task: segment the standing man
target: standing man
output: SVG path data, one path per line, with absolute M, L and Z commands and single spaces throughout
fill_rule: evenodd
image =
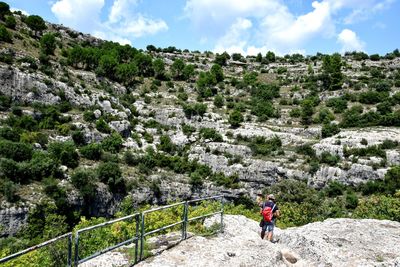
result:
M 266 231 L 267 233 L 267 238 L 269 241 L 274 243 L 273 238 L 273 232 L 276 220 L 280 215 L 280 212 L 278 207 L 275 202 L 275 197 L 272 193 L 267 196 L 267 201 L 262 205 L 260 213 L 263 215 L 264 225 L 263 223 L 261 234 L 261 238 L 264 239 L 265 233 Z

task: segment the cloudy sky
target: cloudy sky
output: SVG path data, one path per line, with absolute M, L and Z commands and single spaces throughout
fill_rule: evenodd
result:
M 342 52 L 355 50 L 364 51 L 370 54 L 377 53 L 384 54 L 400 47 L 400 0 L 321 0 L 317 1 L 295 0 L 49 0 L 6 0 L 12 8 L 41 16 L 51 22 L 60 23 L 86 33 L 139 48 L 145 48 L 149 43 L 159 47 L 175 46 L 182 49 L 237 52 L 244 54 L 255 54 L 271 50 L 279 54 L 284 54 L 297 52 L 306 54 Z

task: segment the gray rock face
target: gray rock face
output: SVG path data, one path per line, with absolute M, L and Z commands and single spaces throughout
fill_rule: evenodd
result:
M 372 180 L 383 179 L 387 169 L 381 169 L 375 170 L 370 166 L 358 164 L 353 164 L 349 170 L 347 171 L 337 167 L 332 167 L 326 166 L 319 169 L 315 175 L 309 178 L 308 184 L 314 187 L 321 188 L 323 187 L 331 181 L 337 181 L 343 184 L 348 185 L 355 185 L 366 182 Z
M 125 120 L 121 121 L 111 121 L 109 124 L 110 128 L 120 133 L 122 137 L 126 138 L 130 136 L 131 134 L 131 126 L 129 121 Z
M 0 210 L 0 237 L 16 234 L 21 228 L 22 227 L 26 224 L 28 216 L 28 208 L 26 207 L 16 208 L 13 207 L 9 208 Z
M 223 217 L 225 222 L 225 232 L 213 238 L 207 238 L 196 236 L 182 242 L 177 246 L 164 252 L 160 255 L 138 264 L 138 266 L 217 266 L 338 266 L 398 266 L 400 262 L 400 223 L 390 221 L 339 219 L 329 219 L 323 222 L 313 223 L 302 227 L 290 228 L 285 230 L 275 229 L 275 238 L 280 240 L 274 244 L 260 238 L 258 223 L 241 216 L 227 216 Z M 210 219 L 218 222 L 220 218 Z

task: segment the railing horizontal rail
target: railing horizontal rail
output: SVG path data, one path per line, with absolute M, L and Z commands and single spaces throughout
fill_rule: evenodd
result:
M 209 217 L 223 213 L 220 211 L 217 212 L 204 215 L 191 218 L 190 217 L 187 221 L 189 222 L 197 220 L 203 218 Z
M 126 220 L 132 218 L 141 214 L 137 213 L 136 214 L 130 215 L 123 217 L 119 218 L 109 221 L 99 224 L 91 226 L 81 229 L 77 230 L 77 234 L 78 232 L 79 234 L 87 231 L 102 227 L 115 223 L 121 221 Z
M 201 201 L 215 199 L 222 198 L 223 196 L 224 195 L 221 195 L 217 196 L 207 197 L 196 199 L 195 199 L 187 201 L 189 203 L 199 202 Z
M 92 255 L 78 261 L 78 264 L 80 264 L 92 259 L 103 254 L 120 247 L 131 243 L 139 239 L 138 237 L 134 237 L 134 238 L 129 239 L 120 243 L 102 250 L 97 252 Z
M 4 263 L 10 260 L 28 253 L 46 246 L 56 242 L 67 237 L 72 238 L 72 233 L 70 232 L 52 239 L 39 244 L 26 249 L 21 251 L 5 257 L 0 259 L 0 263 Z M 71 240 L 68 241 L 71 242 Z
M 157 211 L 166 209 L 181 205 L 185 204 L 185 202 L 178 202 L 180 203 L 175 203 L 170 205 L 154 208 L 149 210 L 143 211 L 143 214 L 145 214 Z
M 183 223 L 184 222 L 183 220 L 166 226 L 164 226 L 160 228 L 145 233 L 144 236 L 147 236 L 161 231 L 164 230 L 168 229 Z

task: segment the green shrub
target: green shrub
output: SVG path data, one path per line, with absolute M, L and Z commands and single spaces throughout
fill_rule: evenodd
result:
M 0 95 L 0 111 L 4 111 L 8 110 L 11 107 L 12 101 L 11 97 L 3 94 L 1 92 Z
M 125 150 L 124 157 L 124 161 L 127 165 L 134 166 L 138 165 L 140 161 L 139 157 L 135 156 L 132 151 L 128 150 L 126 152 Z
M 348 209 L 355 210 L 353 209 L 357 208 L 359 200 L 357 196 L 354 191 L 348 191 L 346 194 L 346 202 L 345 207 Z
M 239 110 L 234 110 L 229 116 L 228 121 L 231 125 L 233 127 L 239 127 L 242 122 L 244 121 L 244 117 L 243 116 Z
M 160 136 L 160 144 L 158 145 L 157 146 L 158 149 L 171 154 L 177 149 L 175 145 L 172 142 L 169 136 L 165 135 L 161 135 L 163 136 Z
M 29 177 L 34 180 L 39 181 L 43 180 L 44 178 L 51 177 L 61 177 L 61 172 L 59 169 L 59 164 L 55 158 L 51 154 L 44 152 L 37 151 L 33 155 L 32 159 L 29 163 Z
M 114 132 L 103 140 L 101 144 L 103 149 L 106 151 L 113 153 L 118 153 L 122 147 L 123 141 L 123 140 L 120 134 L 116 132 Z
M 296 147 L 296 153 L 311 157 L 311 158 L 315 158 L 316 157 L 316 153 L 315 151 L 310 144 L 307 144 Z
M 202 186 L 203 184 L 203 179 L 199 172 L 193 172 L 190 174 L 190 178 L 189 182 L 193 188 L 197 188 Z
M 5 23 L 6 27 L 11 29 L 15 29 L 16 25 L 16 21 L 14 16 L 13 15 L 9 15 L 5 17 Z
M 325 151 L 321 153 L 320 158 L 320 163 L 325 164 L 327 164 L 331 166 L 336 166 L 339 161 L 340 161 L 340 157 L 336 155 L 333 155 L 328 152 Z
M 252 151 L 253 155 L 269 155 L 274 151 L 276 151 L 281 148 L 282 144 L 281 139 L 277 136 L 276 136 L 270 139 L 266 139 L 265 137 L 258 136 L 251 139 L 249 146 Z
M 202 117 L 206 112 L 207 110 L 207 105 L 199 103 L 195 103 L 197 104 L 187 104 L 183 105 L 183 110 L 187 118 L 191 118 L 193 116 L 197 115 Z
M 21 161 L 30 160 L 32 156 L 33 150 L 32 146 L 28 144 L 16 142 L 14 142 L 6 140 L 0 140 L 0 156 L 7 158 L 9 158 L 19 162 Z
M 17 187 L 12 181 L 8 180 L 3 180 L 5 181 L 1 181 L 1 193 L 3 194 L 7 201 L 13 203 L 19 200 L 19 198 L 16 194 L 17 190 Z
M 94 111 L 88 110 L 86 110 L 83 114 L 83 119 L 87 122 L 92 122 L 96 120 L 96 118 L 93 112 Z
M 79 164 L 79 155 L 76 151 L 76 148 L 73 142 L 54 142 L 49 145 L 49 151 L 53 158 L 58 160 L 61 164 L 65 165 L 68 167 L 72 168 L 76 168 Z
M 378 219 L 383 220 L 383 219 L 395 221 L 400 221 L 400 198 L 395 198 L 387 196 L 381 195 L 379 196 L 372 196 L 368 198 L 360 200 L 356 209 L 354 210 L 353 215 L 354 218 L 365 218 Z
M 72 133 L 72 138 L 74 142 L 77 146 L 81 146 L 86 144 L 86 139 L 83 131 L 77 130 Z
M 53 55 L 56 48 L 56 40 L 54 34 L 48 33 L 42 36 L 40 40 L 40 43 L 42 51 L 47 55 Z
M 77 188 L 84 199 L 86 201 L 90 200 L 90 199 L 94 198 L 96 192 L 95 185 L 95 176 L 93 172 L 89 170 L 83 169 L 78 169 L 73 173 L 71 177 L 71 181 L 75 188 Z
M 187 136 L 189 136 L 196 131 L 196 128 L 190 125 L 185 124 L 183 125 L 182 126 L 182 132 Z
M 223 186 L 227 188 L 231 188 L 235 189 L 239 188 L 239 179 L 238 175 L 226 176 L 223 173 L 219 172 L 221 173 L 216 173 L 212 175 L 211 179 L 219 186 Z
M 339 126 L 335 123 L 324 123 L 322 127 L 321 134 L 322 138 L 324 138 L 332 136 L 337 134 L 341 131 L 340 130 Z
M 218 96 L 217 94 L 214 98 L 214 105 L 218 108 L 222 108 L 224 104 L 225 101 L 224 100 L 223 96 L 218 94 Z
M 40 33 L 47 28 L 47 27 L 44 20 L 39 16 L 37 15 L 31 15 L 26 18 L 25 22 L 29 28 L 35 32 L 35 34 L 36 36 L 39 31 Z
M 332 107 L 335 113 L 341 113 L 347 109 L 347 100 L 346 100 L 343 98 L 330 98 L 326 103 L 326 104 L 328 107 Z
M 315 121 L 317 123 L 321 123 L 328 124 L 335 119 L 335 117 L 328 108 L 324 108 L 320 110 L 317 117 Z
M 20 140 L 20 132 L 13 128 L 7 127 L 4 127 L 0 128 L 0 137 L 6 139 L 10 141 L 17 142 Z
M 25 183 L 27 181 L 28 177 L 24 177 L 24 174 L 19 163 L 11 159 L 2 158 L 0 161 L 0 176 L 1 178 L 9 180 L 16 183 L 20 183 L 24 182 Z
M 218 133 L 215 129 L 209 128 L 204 128 L 200 129 L 200 136 L 204 139 L 208 139 L 214 142 L 222 142 L 223 140 L 222 135 Z
M 103 151 L 102 148 L 102 144 L 92 143 L 90 144 L 85 146 L 81 148 L 80 147 L 80 152 L 83 157 L 92 160 L 100 160 L 102 156 Z
M 4 25 L 0 24 L 0 41 L 4 42 L 8 42 L 11 43 L 12 41 L 12 36 L 10 32 L 8 31 Z
M 299 108 L 296 108 L 292 109 L 289 113 L 290 117 L 295 118 L 299 118 L 301 115 L 301 110 Z
M 104 162 L 99 164 L 97 168 L 97 174 L 100 181 L 107 184 L 109 187 L 110 191 L 115 192 L 124 192 L 125 190 L 125 182 L 122 176 L 122 172 L 118 164 L 113 162 Z
M 32 144 L 34 143 L 38 143 L 43 147 L 45 147 L 48 143 L 48 136 L 43 132 L 23 132 L 20 137 L 20 141 L 24 143 L 28 143 Z
M 343 195 L 343 194 L 345 190 L 345 186 L 339 182 L 337 181 L 330 181 L 324 191 L 330 197 L 334 197 Z
M 96 129 L 101 132 L 104 133 L 110 133 L 111 131 L 111 129 L 107 123 L 103 118 L 100 118 L 100 119 L 96 121 Z

